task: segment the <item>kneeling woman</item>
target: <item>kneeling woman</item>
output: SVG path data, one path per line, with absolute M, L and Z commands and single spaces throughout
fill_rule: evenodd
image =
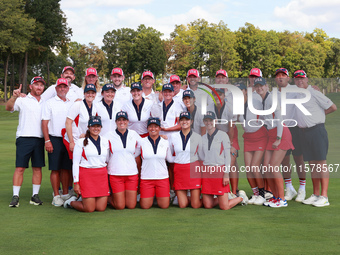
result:
M 170 190 L 169 175 L 166 163 L 166 159 L 169 162 L 173 162 L 173 158 L 169 146 L 169 142 L 161 137 L 160 137 L 159 133 L 161 129 L 160 119 L 158 118 L 152 117 L 148 119 L 147 126 L 149 136 L 142 139 L 140 146 L 142 161 L 140 191 L 140 205 L 142 209 L 149 209 L 153 204 L 154 197 L 156 194 L 157 203 L 160 208 L 164 209 L 169 207 L 170 199 Z
M 212 208 L 218 205 L 223 210 L 228 210 L 241 202 L 245 203 L 248 200 L 244 193 L 240 193 L 240 196 L 230 200 L 228 198 L 228 192 L 230 192 L 229 181 L 230 151 L 230 141 L 227 134 L 215 128 L 214 121 L 216 118 L 215 112 L 208 111 L 203 120 L 206 127 L 207 133 L 202 138 L 202 145 L 204 157 L 203 165 L 201 169 L 202 175 L 202 183 L 203 205 L 206 208 Z M 215 194 L 218 199 L 213 199 Z
M 189 204 L 189 200 L 187 196 L 187 190 L 190 190 L 191 198 L 190 203 L 193 208 L 200 208 L 202 204 L 200 197 L 201 181 L 201 177 L 200 173 L 195 172 L 196 166 L 199 167 L 199 154 L 201 154 L 202 146 L 202 141 L 201 136 L 194 132 L 191 132 L 191 117 L 190 112 L 181 112 L 179 122 L 182 130 L 171 135 L 171 143 L 170 148 L 175 156 L 174 163 L 175 161 L 174 170 L 174 187 L 178 200 L 178 204 L 180 208 L 186 208 Z
M 77 194 L 82 196 L 82 201 L 75 201 L 77 197 L 72 197 L 64 202 L 64 207 L 72 207 L 79 211 L 85 212 L 102 211 L 106 209 L 109 192 L 109 188 L 107 176 L 106 160 L 110 151 L 110 144 L 107 138 L 99 136 L 102 127 L 100 116 L 92 116 L 88 123 L 88 129 L 86 132 L 85 138 L 80 138 L 75 145 L 73 156 L 73 166 L 74 190 Z
M 127 129 L 129 122 L 127 112 L 121 111 L 116 114 L 116 124 L 117 128 L 106 135 L 112 145 L 112 154 L 110 157 L 108 164 L 108 171 L 112 194 L 111 199 L 109 199 L 110 204 L 116 209 L 123 209 L 126 207 L 130 209 L 135 208 L 137 202 L 138 172 L 137 166 L 135 158 L 140 155 L 136 153 L 136 148 L 141 139 L 141 138 L 136 131 Z

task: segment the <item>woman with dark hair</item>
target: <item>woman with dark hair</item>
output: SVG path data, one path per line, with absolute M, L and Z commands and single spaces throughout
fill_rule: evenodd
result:
M 73 158 L 73 169 L 72 167 L 74 182 L 74 190 L 77 194 L 82 196 L 82 201 L 76 201 L 76 197 L 74 196 L 64 202 L 64 208 L 70 207 L 83 212 L 104 211 L 107 206 L 108 197 L 110 193 L 108 184 L 106 163 L 111 147 L 108 139 L 99 135 L 102 126 L 100 116 L 92 116 L 88 123 L 88 129 L 86 132 L 85 138 L 81 138 L 78 140 L 74 149 Z

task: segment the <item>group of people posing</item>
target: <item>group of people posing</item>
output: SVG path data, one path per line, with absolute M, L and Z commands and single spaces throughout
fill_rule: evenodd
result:
M 81 88 L 71 83 L 75 79 L 74 70 L 71 66 L 66 66 L 57 82 L 44 91 L 45 83 L 43 77 L 33 77 L 30 86 L 31 92 L 27 95 L 21 94 L 21 87 L 14 91 L 5 108 L 9 111 L 19 111 L 19 123 L 16 135 L 16 167 L 13 178 L 13 195 L 10 207 L 19 207 L 19 193 L 23 180 L 23 174 L 31 158 L 33 191 L 30 203 L 36 205 L 43 204 L 38 195 L 42 177 L 41 169 L 45 166 L 45 148 L 48 153 L 50 179 L 53 191 L 52 205 L 74 208 L 83 212 L 104 211 L 109 203 L 114 209 L 135 208 L 138 200 L 142 209 L 148 209 L 155 203 L 161 208 L 168 208 L 171 200 L 181 208 L 189 206 L 196 208 L 212 208 L 218 205 L 222 210 L 228 210 L 238 204 L 264 205 L 275 208 L 287 207 L 287 201 L 296 197 L 296 201 L 320 207 L 329 205 L 327 193 L 329 178 L 326 162 L 328 139 L 325 127 L 325 115 L 336 110 L 336 106 L 315 87 L 308 85 L 307 75 L 302 69 L 293 73 L 295 85 L 288 84 L 290 79 L 288 70 L 284 68 L 276 69 L 275 78 L 279 91 L 284 88 L 293 87 L 307 90 L 312 97 L 302 105 L 312 114 L 306 115 L 294 104 L 287 105 L 287 115 L 282 116 L 280 102 L 275 106 L 275 99 L 259 68 L 250 70 L 248 88 L 242 83 L 233 85 L 242 91 L 244 99 L 244 114 L 233 114 L 233 93 L 224 86 L 229 83 L 227 72 L 223 70 L 216 71 L 215 84 L 203 88 L 200 84 L 201 77 L 196 69 L 189 70 L 186 78 L 188 86 L 183 86 L 179 76 L 173 74 L 160 92 L 153 91 L 154 77 L 152 71 L 144 71 L 139 82 L 132 83 L 129 88 L 124 85 L 124 74 L 122 68 L 114 68 L 111 73 L 111 83 L 100 86 L 96 69 L 88 68 Z M 244 156 L 247 178 L 254 195 L 249 200 L 243 190 L 238 190 L 238 167 L 237 158 L 240 150 L 237 123 L 243 123 Z M 323 171 L 312 171 L 313 194 L 306 200 L 304 160 Z M 300 181 L 298 193 L 292 185 L 291 172 L 280 173 L 280 165 L 289 167 L 292 152 Z M 303 93 L 291 92 L 286 94 L 287 98 L 304 100 Z M 253 109 L 270 112 L 265 115 L 255 114 Z M 291 122 L 283 124 L 283 117 Z

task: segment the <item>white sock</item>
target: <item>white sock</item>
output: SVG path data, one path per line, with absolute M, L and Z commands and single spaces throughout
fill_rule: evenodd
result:
M 19 194 L 21 186 L 14 186 L 13 184 L 13 196 L 19 196 Z
M 301 190 L 305 190 L 306 180 L 301 180 L 299 181 L 300 183 L 299 189 Z
M 39 185 L 33 184 L 33 192 L 32 196 L 39 193 L 40 187 L 42 185 Z
M 286 178 L 288 179 L 284 179 L 286 187 L 286 188 L 290 188 L 293 189 L 292 182 L 291 178 Z

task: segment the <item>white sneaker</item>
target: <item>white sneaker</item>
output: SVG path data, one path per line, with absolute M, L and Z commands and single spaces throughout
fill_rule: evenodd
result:
M 285 200 L 287 199 L 283 200 L 280 198 L 279 197 L 276 201 L 269 204 L 269 207 L 275 208 L 286 207 L 288 206 L 287 200 Z
M 191 197 L 191 191 L 189 190 L 187 190 L 187 197 Z
M 302 203 L 307 205 L 311 205 L 316 201 L 318 200 L 319 196 L 317 196 L 313 194 L 309 197 L 309 198 L 302 201 Z
M 69 194 L 64 195 L 60 195 L 61 198 L 65 201 L 71 198 L 72 197 L 71 194 L 67 193 Z
M 273 199 L 273 194 L 270 192 L 269 191 L 265 191 L 265 197 L 264 197 L 267 201 L 271 199 L 272 197 Z
M 297 195 L 296 199 L 294 200 L 297 202 L 303 202 L 301 201 L 305 200 L 306 193 L 305 190 L 299 189 Z
M 240 204 L 244 206 L 245 204 L 246 206 L 249 200 L 247 196 L 245 191 L 243 190 L 239 190 L 239 198 L 240 196 L 243 200 L 239 203 L 242 203 Z
M 170 200 L 173 200 L 175 198 L 176 194 L 174 190 L 170 190 Z
M 327 197 L 322 196 L 318 196 L 320 197 L 311 205 L 318 207 L 320 207 L 329 206 L 330 204 Z
M 260 195 L 258 196 L 257 197 L 253 204 L 256 205 L 263 205 L 266 201 L 266 199 Z
M 82 198 L 82 196 L 79 196 L 76 201 L 81 201 L 79 202 L 83 201 Z
M 52 205 L 57 206 L 55 207 L 59 207 L 63 205 L 64 204 L 64 200 L 62 199 L 60 195 L 57 195 L 56 197 L 55 195 L 52 201 Z
M 236 198 L 237 196 L 231 192 L 229 192 L 228 195 L 228 199 L 230 200 Z
M 285 194 L 284 198 L 288 201 L 292 200 L 297 194 L 296 189 L 295 191 L 294 187 L 290 188 L 287 188 Z
M 137 197 L 137 202 L 140 202 L 140 194 L 138 194 Z
M 74 190 L 73 188 L 69 190 L 68 194 L 72 196 L 77 196 L 77 195 Z
M 173 200 L 172 204 L 174 205 L 178 205 L 178 198 L 176 195 L 175 198 Z
M 250 205 L 254 204 L 254 203 L 258 197 L 259 196 L 254 195 L 249 199 L 248 204 L 252 204 Z
M 267 201 L 263 203 L 264 206 L 268 206 L 272 203 L 275 203 L 277 199 L 273 196 L 272 198 L 271 198 Z
M 73 208 L 70 203 L 74 201 L 77 201 L 77 197 L 76 196 L 72 196 L 67 200 L 65 201 L 63 206 L 65 207 L 63 208 Z

